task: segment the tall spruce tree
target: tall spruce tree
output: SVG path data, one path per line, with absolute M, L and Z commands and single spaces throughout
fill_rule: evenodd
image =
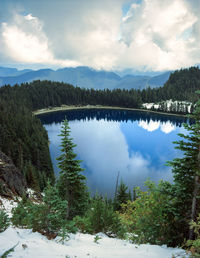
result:
M 58 162 L 58 166 L 60 169 L 60 176 L 58 180 L 57 184 L 61 198 L 68 201 L 68 207 L 66 215 L 67 219 L 71 219 L 77 215 L 83 215 L 87 207 L 88 197 L 88 193 L 85 180 L 87 179 L 80 173 L 84 170 L 80 166 L 81 161 L 76 159 L 76 155 L 73 151 L 73 149 L 76 145 L 72 142 L 72 138 L 70 138 L 70 128 L 67 120 L 64 120 L 63 123 L 60 136 L 61 136 L 61 150 L 62 154 L 57 158 Z
M 187 129 L 188 133 L 187 135 L 183 134 L 178 134 L 182 139 L 174 143 L 177 144 L 176 148 L 184 152 L 184 156 L 181 158 L 176 158 L 171 162 L 167 162 L 173 167 L 172 171 L 174 175 L 174 185 L 172 186 L 173 204 L 173 212 L 175 216 L 177 231 L 181 238 L 186 238 L 193 239 L 193 231 L 189 229 L 189 223 L 191 220 L 195 220 L 200 211 L 199 202 L 199 198 L 200 168 L 200 101 L 196 103 L 196 108 L 190 118 L 194 119 L 194 123 L 184 125 L 185 129 Z

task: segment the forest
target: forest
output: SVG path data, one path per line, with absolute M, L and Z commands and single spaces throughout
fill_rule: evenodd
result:
M 14 86 L 6 85 L 0 88 L 0 150 L 10 157 L 11 157 L 14 163 L 23 173 L 26 179 L 28 186 L 43 190 L 46 185 L 47 179 L 54 180 L 54 176 L 48 148 L 48 138 L 47 134 L 38 118 L 32 115 L 32 112 L 38 109 L 53 107 L 64 105 L 78 105 L 76 106 L 93 105 L 112 106 L 134 108 L 141 108 L 142 103 L 164 101 L 169 99 L 183 101 L 188 101 L 195 103 L 198 99 L 195 91 L 200 89 L 200 69 L 196 67 L 190 67 L 192 68 L 179 70 L 171 74 L 169 79 L 163 87 L 153 89 L 149 88 L 141 91 L 133 89 L 129 90 L 104 90 L 84 89 L 68 84 L 49 81 L 36 81 Z
M 93 198 L 89 196 L 80 164 L 73 151 L 74 145 L 70 138 L 70 129 L 66 120 L 64 121 L 61 133 L 62 138 L 61 155 L 58 159 L 61 172 L 60 177 L 55 184 L 55 180 L 48 148 L 48 136 L 40 121 L 32 112 L 39 109 L 64 105 L 101 105 L 136 108 L 141 108 L 141 103 L 162 101 L 170 99 L 189 101 L 193 103 L 197 102 L 199 97 L 195 92 L 200 89 L 200 70 L 196 67 L 173 72 L 163 88 L 140 90 L 103 90 L 83 89 L 67 84 L 48 81 L 38 81 L 12 86 L 6 85 L 0 89 L 0 150 L 10 157 L 14 163 L 22 172 L 27 182 L 28 186 L 39 192 L 44 191 L 43 202 L 39 205 L 32 204 L 25 196 L 13 212 L 12 223 L 17 226 L 32 228 L 36 231 L 41 232 L 51 237 L 60 234 L 65 238 L 69 232 L 75 232 L 79 230 L 90 233 L 103 232 L 110 236 L 125 238 L 130 233 L 130 240 L 139 243 L 164 244 L 170 246 L 185 245 L 193 248 L 196 253 L 199 247 L 194 247 L 199 240 L 197 232 L 198 225 L 197 218 L 200 211 L 198 207 L 199 199 L 199 149 L 200 111 L 199 102 L 195 106 L 195 110 L 192 116 L 196 123 L 190 125 L 185 125 L 191 136 L 180 135 L 184 139 L 177 143 L 177 148 L 181 149 L 185 154 L 182 159 L 176 159 L 168 164 L 173 167 L 174 185 L 167 182 L 161 182 L 157 185 L 151 182 L 147 182 L 148 192 L 142 192 L 138 188 L 129 193 L 122 181 L 117 190 L 114 200 L 109 200 L 98 195 Z M 7 221 L 6 214 L 0 213 L 0 219 Z M 70 156 L 66 160 L 66 153 Z

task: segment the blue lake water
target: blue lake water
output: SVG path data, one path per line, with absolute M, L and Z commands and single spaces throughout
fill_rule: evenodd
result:
M 140 186 L 144 190 L 144 183 L 148 178 L 156 182 L 162 179 L 173 182 L 173 177 L 171 172 L 171 168 L 165 165 L 166 161 L 171 160 L 182 155 L 180 151 L 174 148 L 173 142 L 179 139 L 178 133 L 188 133 L 181 124 L 188 122 L 188 118 L 165 115 L 160 115 L 152 113 L 135 111 L 115 110 L 97 110 L 78 110 L 57 112 L 45 114 L 39 116 L 44 126 L 48 132 L 50 143 L 50 152 L 56 176 L 60 173 L 57 167 L 56 157 L 60 156 L 60 138 L 58 135 L 61 129 L 61 124 L 64 118 L 68 119 L 71 130 L 71 135 L 76 146 L 75 151 L 78 159 L 82 160 L 81 166 L 85 169 L 84 174 L 87 179 L 87 185 L 92 193 L 98 192 L 104 195 L 113 196 L 115 189 L 117 175 L 119 174 L 119 180 L 123 180 L 131 189 L 136 186 Z

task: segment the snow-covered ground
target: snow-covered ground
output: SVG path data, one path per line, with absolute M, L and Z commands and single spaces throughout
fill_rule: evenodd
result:
M 176 248 L 167 248 L 166 246 L 148 245 L 150 244 L 137 245 L 133 244 L 128 241 L 108 237 L 102 233 L 98 234 L 100 239 L 95 243 L 95 235 L 84 234 L 80 233 L 74 234 L 70 234 L 70 239 L 63 244 L 58 236 L 55 240 L 49 240 L 44 236 L 39 233 L 34 232 L 30 229 L 22 229 L 11 226 L 5 231 L 0 234 L 0 257 L 4 252 L 17 245 L 14 249 L 14 252 L 9 253 L 9 257 L 36 258 L 44 257 L 48 258 L 51 257 L 82 258 L 86 257 L 107 258 L 130 258 L 160 258 L 183 257 L 187 257 L 182 249 Z M 5 210 L 11 217 L 11 209 L 17 205 L 17 201 L 10 200 L 0 197 L 0 208 Z
M 166 246 L 148 245 L 149 244 L 142 245 L 138 245 L 132 244 L 127 241 L 111 238 L 108 237 L 102 234 L 98 235 L 102 238 L 96 244 L 94 241 L 94 236 L 93 235 L 77 233 L 78 234 L 70 234 L 70 239 L 63 244 L 59 242 L 59 238 L 52 240 L 47 240 L 47 238 L 38 233 L 33 233 L 32 230 L 26 229 L 22 229 L 10 227 L 4 232 L 0 234 L 0 256 L 6 251 L 18 243 L 13 252 L 9 254 L 9 257 L 22 257 L 26 258 L 47 257 L 55 257 L 80 258 L 88 257 L 107 258 L 117 257 L 124 258 L 144 258 L 148 257 L 157 258 L 169 258 L 180 255 L 179 257 L 183 257 L 184 251 L 180 249 L 176 248 L 167 248 Z

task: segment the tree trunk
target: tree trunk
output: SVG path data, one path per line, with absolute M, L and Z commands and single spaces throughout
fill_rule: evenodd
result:
M 199 189 L 199 175 L 197 175 L 195 176 L 194 189 L 192 202 L 191 217 L 191 221 L 194 221 L 195 220 L 196 210 L 197 197 Z M 192 240 L 194 236 L 194 232 L 193 229 L 190 229 L 189 234 L 189 239 Z M 199 145 L 198 161 L 198 166 L 200 172 L 200 147 Z
M 118 183 L 119 175 L 120 172 L 118 170 L 117 180 L 116 181 L 115 194 L 115 199 L 116 199 L 118 187 Z
M 199 178 L 199 176 L 195 176 L 195 182 L 193 196 L 192 202 L 191 217 L 191 221 L 194 221 L 195 220 L 196 210 L 196 204 L 197 198 L 199 187 L 199 182 L 198 184 Z M 189 239 L 192 240 L 194 235 L 194 233 L 193 229 L 190 229 L 189 234 Z

